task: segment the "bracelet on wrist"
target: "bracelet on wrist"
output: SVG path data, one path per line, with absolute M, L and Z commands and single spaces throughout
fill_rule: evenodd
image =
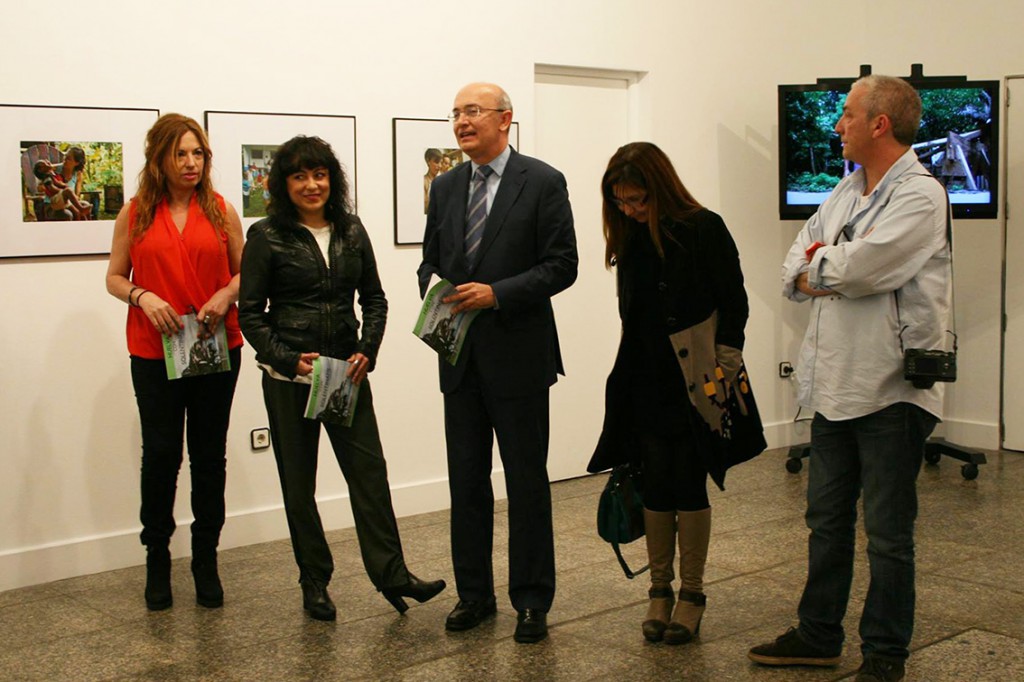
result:
M 135 302 L 136 307 L 141 307 L 140 303 L 141 299 L 142 296 L 148 293 L 151 293 L 150 290 L 143 289 L 141 293 L 140 292 L 136 298 L 136 304 Z
M 136 286 L 132 286 L 127 296 L 127 301 L 130 307 L 137 307 L 135 303 L 132 302 L 132 294 L 141 287 Z

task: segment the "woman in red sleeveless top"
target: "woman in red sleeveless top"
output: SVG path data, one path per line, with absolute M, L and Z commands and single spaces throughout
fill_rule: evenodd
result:
M 138 193 L 116 218 L 106 282 L 108 293 L 128 304 L 127 341 L 142 430 L 141 503 L 142 542 L 147 548 L 145 601 L 150 611 L 171 607 L 169 540 L 175 529 L 173 510 L 178 472 L 182 462 L 186 415 L 192 498 L 192 565 L 197 603 L 210 608 L 222 606 L 223 592 L 217 571 L 216 550 L 225 515 L 226 436 L 231 405 L 239 367 L 242 339 L 237 320 L 238 275 L 243 242 L 240 221 L 233 207 L 214 192 L 210 178 L 210 148 L 204 132 L 195 120 L 178 114 L 163 115 L 146 135 L 145 166 L 139 175 Z M 185 328 L 185 315 L 195 313 L 199 338 L 210 340 L 224 324 L 231 369 L 209 373 L 169 380 L 163 342 Z

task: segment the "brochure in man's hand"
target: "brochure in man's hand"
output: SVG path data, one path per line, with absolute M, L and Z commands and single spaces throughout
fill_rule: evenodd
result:
M 456 364 L 471 323 L 480 310 L 477 309 L 454 314 L 455 303 L 444 303 L 443 299 L 455 292 L 455 286 L 447 280 L 432 276 L 429 287 L 413 332 L 450 364 Z
M 227 345 L 226 327 L 222 318 L 212 335 L 204 339 L 199 338 L 199 332 L 203 325 L 198 321 L 195 313 L 189 313 L 181 316 L 183 327 L 175 336 L 163 336 L 164 356 L 168 380 L 228 371 L 231 369 Z
M 348 427 L 352 424 L 358 396 L 359 386 L 353 383 L 347 374 L 350 363 L 339 359 L 321 356 L 313 361 L 312 383 L 305 411 L 305 417 Z

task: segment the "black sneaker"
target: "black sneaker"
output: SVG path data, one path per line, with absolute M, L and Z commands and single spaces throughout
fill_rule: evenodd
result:
M 854 682 L 898 682 L 904 678 L 905 674 L 904 662 L 898 660 L 876 657 L 867 657 L 863 661 Z
M 773 642 L 763 644 L 753 647 L 748 653 L 748 658 L 757 663 L 770 666 L 787 666 L 794 665 L 817 666 L 834 666 L 840 663 L 840 655 L 830 653 L 804 642 L 800 637 L 796 628 L 791 628 Z

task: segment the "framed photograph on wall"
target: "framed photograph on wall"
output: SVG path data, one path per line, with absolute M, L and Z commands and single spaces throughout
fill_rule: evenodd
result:
M 356 120 L 354 116 L 342 115 L 216 111 L 205 111 L 204 122 L 213 155 L 213 180 L 215 189 L 236 207 L 245 228 L 265 216 L 268 197 L 267 182 L 270 165 L 279 146 L 296 135 L 317 136 L 331 145 L 348 178 L 352 203 L 356 203 Z
M 394 243 L 398 245 L 414 245 L 422 243 L 430 185 L 434 178 L 469 160 L 459 148 L 454 136 L 452 125 L 447 119 L 393 118 L 393 167 L 395 230 Z M 509 143 L 518 150 L 519 138 L 519 126 L 517 122 L 512 122 L 509 134 Z
M 145 134 L 159 116 L 157 109 L 16 105 L 0 104 L 0 128 L 3 132 L 0 155 L 0 185 L 8 197 L 0 211 L 0 258 L 43 256 L 92 255 L 109 254 L 114 220 L 126 200 L 135 194 L 137 174 L 144 164 Z

